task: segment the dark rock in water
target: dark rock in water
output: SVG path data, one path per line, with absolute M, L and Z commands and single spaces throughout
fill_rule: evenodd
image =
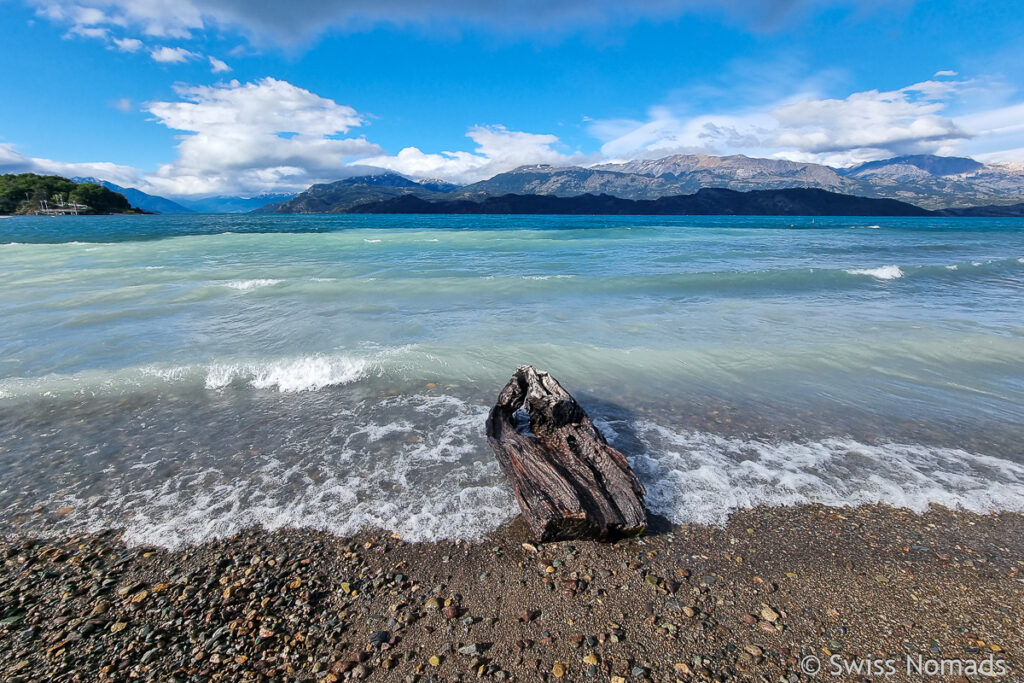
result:
M 622 454 L 608 444 L 579 404 L 553 377 L 530 366 L 520 366 L 502 391 L 488 418 L 486 428 L 488 439 L 504 472 L 512 485 L 528 525 L 537 541 L 585 538 L 605 540 L 641 534 L 648 528 L 643 502 L 646 491 Z

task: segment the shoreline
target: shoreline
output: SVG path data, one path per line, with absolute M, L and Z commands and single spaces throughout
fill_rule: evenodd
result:
M 1024 513 L 980 514 L 934 508 L 922 514 L 881 505 L 847 508 L 807 505 L 736 511 L 725 526 L 671 525 L 655 520 L 647 536 L 610 545 L 579 541 L 526 546 L 520 518 L 480 542 L 409 543 L 381 531 L 342 538 L 320 531 L 288 528 L 270 532 L 257 528 L 176 551 L 122 545 L 116 531 L 60 540 L 5 539 L 0 544 L 4 587 L 0 595 L 0 676 L 7 680 L 350 680 L 614 680 L 811 680 L 800 670 L 803 658 L 813 654 L 822 663 L 821 680 L 860 680 L 864 675 L 831 675 L 840 662 L 896 662 L 893 672 L 871 680 L 977 680 L 958 677 L 970 661 L 1005 666 L 1005 681 L 1024 676 L 1024 628 L 1019 615 L 1024 596 Z M 907 657 L 926 666 L 933 660 L 947 675 L 907 674 Z

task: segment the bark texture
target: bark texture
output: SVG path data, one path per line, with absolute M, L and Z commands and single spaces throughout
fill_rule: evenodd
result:
M 550 375 L 531 366 L 520 366 L 500 394 L 488 417 L 486 429 L 488 439 L 505 474 L 512 485 L 526 521 L 537 541 L 589 538 L 608 540 L 642 534 L 647 528 L 643 499 L 647 493 L 622 454 L 610 446 L 575 399 Z

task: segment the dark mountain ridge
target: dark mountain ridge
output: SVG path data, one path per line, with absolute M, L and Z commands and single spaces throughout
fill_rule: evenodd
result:
M 693 194 L 662 197 L 654 200 L 631 200 L 611 196 L 587 194 L 571 197 L 508 194 L 475 200 L 466 198 L 429 201 L 413 194 L 406 194 L 385 200 L 360 204 L 347 209 L 344 213 L 451 214 L 650 215 L 792 215 L 815 216 L 928 216 L 932 212 L 898 200 L 857 197 L 811 188 L 797 188 L 743 192 L 719 188 L 704 188 Z
M 952 208 L 941 210 L 935 213 L 940 215 L 954 217 L 1024 217 L 1024 203 L 1010 205 L 995 205 L 975 207 L 970 207 Z

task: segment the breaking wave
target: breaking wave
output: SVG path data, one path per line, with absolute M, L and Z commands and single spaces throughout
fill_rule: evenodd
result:
M 343 354 L 318 354 L 257 361 L 245 361 L 163 367 L 159 366 L 145 366 L 106 372 L 96 370 L 64 375 L 49 375 L 33 378 L 9 378 L 0 380 L 0 399 L 23 397 L 53 397 L 78 394 L 94 395 L 131 393 L 146 388 L 160 388 L 164 385 L 194 385 L 217 391 L 234 385 L 263 390 L 274 390 L 284 393 L 311 391 L 352 383 L 380 369 L 380 363 L 391 351 L 363 356 Z
M 366 360 L 343 357 L 337 358 L 314 356 L 261 364 L 215 365 L 209 368 L 206 375 L 205 386 L 212 389 L 222 388 L 234 383 L 241 382 L 257 389 L 276 389 L 282 392 L 299 392 L 346 384 L 358 380 L 365 372 L 369 364 Z
M 898 265 L 891 265 L 870 269 L 856 269 L 846 270 L 847 273 L 854 275 L 867 275 L 882 280 L 890 280 L 904 277 L 904 272 Z

